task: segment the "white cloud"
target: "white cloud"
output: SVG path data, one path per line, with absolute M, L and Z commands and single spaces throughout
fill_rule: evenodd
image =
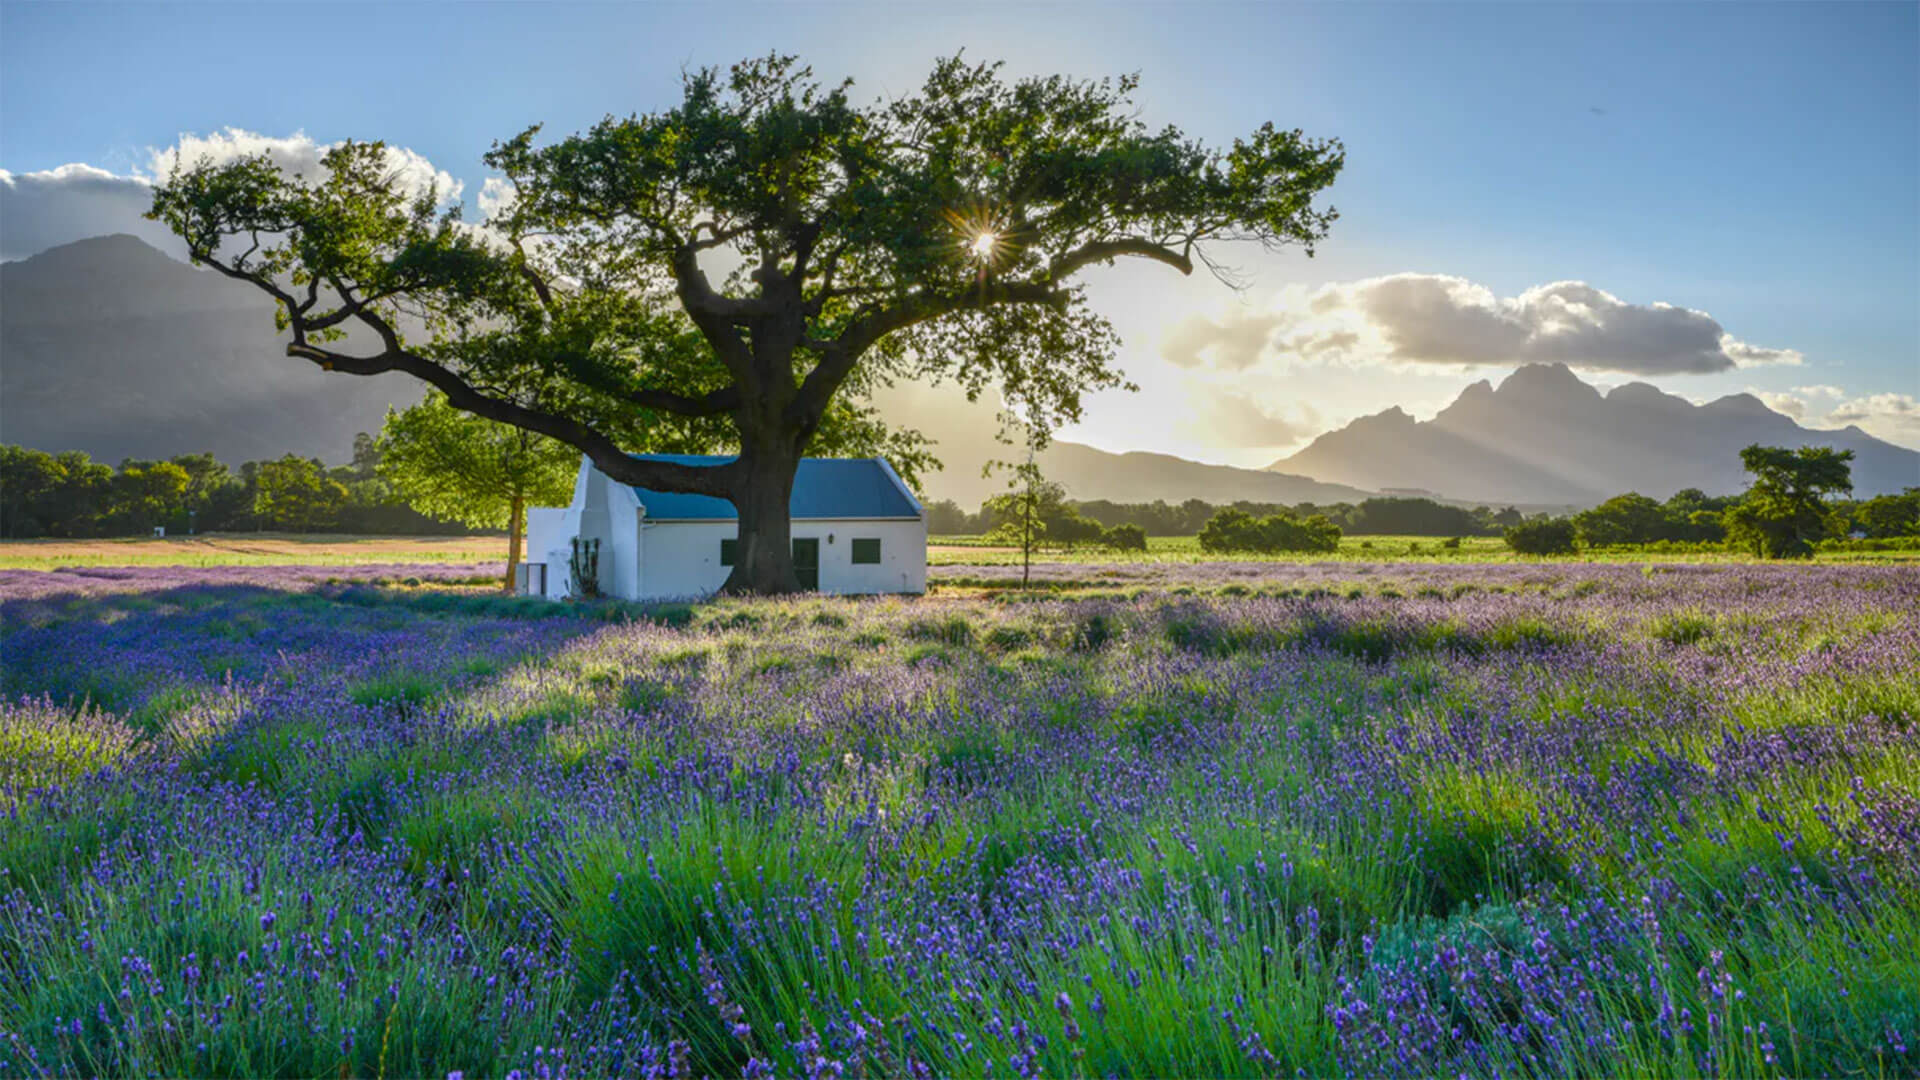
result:
M 1920 401 L 1910 394 L 1887 392 L 1842 400 L 1826 416 L 1828 424 L 1855 425 L 1880 438 L 1910 446 L 1920 445 Z
M 1801 395 L 1791 392 L 1780 392 L 1760 390 L 1749 390 L 1770 408 L 1799 421 L 1804 420 L 1810 404 Z
M 229 127 L 208 136 L 185 134 L 173 146 L 149 151 L 145 167 L 127 176 L 77 162 L 38 172 L 16 173 L 0 170 L 0 260 L 15 260 L 86 238 L 117 233 L 129 233 L 177 257 L 185 258 L 185 247 L 163 225 L 143 219 L 151 204 L 151 185 L 168 174 L 177 160 L 190 166 L 204 158 L 218 163 L 266 152 L 283 171 L 310 177 L 317 175 L 321 156 L 334 144 L 321 144 L 301 132 L 280 139 Z M 444 205 L 458 200 L 465 186 L 412 149 L 388 146 L 385 160 L 411 194 L 433 189 Z M 480 197 L 481 209 L 490 214 L 504 203 L 504 182 L 490 181 Z
M 205 160 L 217 165 L 265 153 L 282 172 L 311 179 L 320 175 L 322 155 L 341 143 L 319 143 L 303 132 L 278 138 L 230 127 L 210 135 L 183 134 L 174 146 L 151 151 L 147 170 L 151 178 L 164 179 L 177 164 L 189 169 Z M 386 146 L 384 156 L 388 167 L 399 179 L 404 190 L 415 196 L 431 189 L 442 204 L 458 201 L 465 185 L 447 172 L 435 168 L 424 156 L 404 147 Z
M 1793 387 L 1787 391 L 1748 389 L 1770 407 L 1811 428 L 1830 429 L 1854 425 L 1879 438 L 1906 446 L 1920 446 L 1920 400 L 1906 393 L 1888 392 L 1851 396 L 1838 386 L 1817 384 Z
M 1841 387 L 1825 384 L 1794 386 L 1792 392 L 1803 397 L 1812 398 L 1826 398 L 1839 399 L 1844 398 L 1848 395 Z
M 1265 362 L 1284 367 L 1294 363 L 1495 366 L 1558 362 L 1581 370 L 1643 375 L 1712 373 L 1740 367 L 1802 363 L 1799 352 L 1751 345 L 1734 337 L 1707 313 L 1664 303 L 1632 304 L 1584 282 L 1563 281 L 1539 286 L 1507 299 L 1472 281 L 1443 275 L 1402 274 L 1347 283 L 1284 290 L 1267 308 L 1239 308 L 1212 318 L 1194 316 L 1177 325 L 1163 342 L 1163 355 L 1176 366 L 1244 370 Z
M 490 221 L 510 210 L 517 200 L 517 191 L 509 180 L 499 177 L 488 177 L 484 182 L 476 200 L 484 221 Z

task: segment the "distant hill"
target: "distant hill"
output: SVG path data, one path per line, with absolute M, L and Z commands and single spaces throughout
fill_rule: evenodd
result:
M 1041 454 L 1038 461 L 1046 478 L 1062 484 L 1073 499 L 1124 502 L 1181 501 L 1196 498 L 1218 505 L 1242 500 L 1281 504 L 1358 502 L 1373 493 L 1349 486 L 1325 483 L 1301 476 L 1196 462 L 1165 454 L 1142 452 L 1114 453 L 1071 442 L 1056 442 Z M 956 499 L 968 507 L 1004 489 L 1004 481 L 985 480 L 972 498 Z M 977 476 L 979 469 L 957 469 L 949 462 L 948 469 L 928 486 L 938 490 L 946 474 Z
M 1496 388 L 1486 380 L 1472 385 L 1430 421 L 1417 421 L 1397 407 L 1358 420 L 1273 463 L 1271 469 L 1372 489 L 1421 488 L 1462 500 L 1506 504 L 1590 504 L 1629 490 L 1664 499 L 1682 488 L 1697 487 L 1711 494 L 1737 493 L 1747 486 L 1738 451 L 1753 443 L 1788 446 L 1817 445 L 1854 450 L 1853 475 L 1856 495 L 1881 494 L 1920 484 L 1920 454 L 1880 440 L 1855 427 L 1832 431 L 1805 428 L 1748 394 L 1730 395 L 1700 406 L 1644 383 L 1629 383 L 1604 394 L 1561 365 L 1529 365 L 1509 376 Z
M 1057 439 L 1039 456 L 1038 463 L 1048 479 L 1062 484 L 1073 499 L 1125 502 L 1165 501 L 1177 504 L 1193 497 L 1220 504 L 1241 500 L 1276 503 L 1359 501 L 1371 493 L 1354 488 L 1260 469 L 1214 465 L 1154 452 L 1112 452 Z M 986 462 L 1020 457 L 1019 448 L 996 441 L 996 408 L 984 402 L 970 402 L 954 384 L 930 385 L 903 382 L 881 389 L 874 399 L 883 414 L 930 437 L 934 454 L 945 467 L 921 476 L 924 498 L 952 500 L 971 511 L 987 498 L 1006 491 L 1006 475 L 982 476 Z
M 421 397 L 420 384 L 403 376 L 341 377 L 284 356 L 284 337 L 273 333 L 273 305 L 251 286 L 191 267 L 126 234 L 83 240 L 0 266 L 0 441 L 49 450 L 81 449 L 107 462 L 207 451 L 230 463 L 296 452 L 333 461 L 346 460 L 356 432 L 378 430 L 389 404 L 408 405 Z

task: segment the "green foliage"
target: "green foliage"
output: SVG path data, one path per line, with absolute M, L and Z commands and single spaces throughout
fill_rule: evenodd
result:
M 569 594 L 580 599 L 592 599 L 600 596 L 599 559 L 600 540 L 593 538 L 573 537 L 571 541 L 571 551 L 569 559 Z
M 1879 496 L 1856 505 L 1853 510 L 1853 519 L 1856 526 L 1869 539 L 1885 539 L 1920 536 L 1920 487 L 1911 487 L 1900 494 Z
M 1645 543 L 1662 537 L 1665 519 L 1660 502 L 1636 493 L 1629 493 L 1612 498 L 1596 507 L 1573 516 L 1572 522 L 1581 544 L 1592 547 Z
M 476 528 L 508 529 L 514 505 L 563 505 L 569 500 L 580 454 L 567 444 L 452 408 L 443 394 L 431 391 L 420 403 L 402 411 L 390 410 L 377 445 L 379 475 L 414 508 L 434 517 L 455 520 Z
M 1457 506 L 1443 504 L 1431 499 L 1414 497 L 1377 497 L 1364 500 L 1345 515 L 1341 524 L 1350 532 L 1377 535 L 1395 535 L 1448 536 L 1481 533 L 1485 528 L 1476 512 Z
M 1257 519 L 1241 510 L 1230 508 L 1217 512 L 1204 526 L 1198 538 L 1201 549 L 1209 553 L 1228 552 L 1331 552 L 1338 549 L 1341 533 L 1339 527 L 1318 515 L 1300 521 L 1289 514 L 1277 514 Z
M 1794 450 L 1755 444 L 1742 450 L 1742 463 L 1755 478 L 1744 498 L 1723 515 L 1729 546 L 1767 558 L 1810 558 L 1816 541 L 1838 534 L 1844 527 L 1844 517 L 1825 501 L 1829 495 L 1851 491 L 1850 466 L 1852 452 L 1823 447 L 1804 447 Z
M 72 451 L 56 455 L 12 445 L 0 445 L 0 533 L 11 538 L 90 535 L 95 519 L 108 504 L 113 472 L 109 466 L 92 462 L 85 453 Z
M 1508 547 L 1517 554 L 1540 556 L 1572 553 L 1575 549 L 1576 529 L 1573 523 L 1565 519 L 1539 519 L 1508 527 L 1504 535 Z
M 263 523 L 274 528 L 289 531 L 314 531 L 331 526 L 349 496 L 345 486 L 327 475 L 320 461 L 289 454 L 277 460 L 260 463 L 255 476 L 254 514 Z

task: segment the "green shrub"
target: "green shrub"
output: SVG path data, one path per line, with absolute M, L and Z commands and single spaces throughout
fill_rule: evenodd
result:
M 1526 522 L 1507 528 L 1503 536 L 1509 549 L 1518 554 L 1540 556 L 1570 554 L 1575 550 L 1576 530 L 1571 522 L 1564 519 L 1548 519 Z
M 1258 519 L 1244 511 L 1229 507 L 1216 512 L 1203 527 L 1198 537 L 1201 550 L 1211 553 L 1247 552 L 1258 553 L 1299 552 L 1333 552 L 1339 548 L 1341 530 L 1323 515 L 1317 515 L 1301 520 L 1289 514 L 1277 514 Z

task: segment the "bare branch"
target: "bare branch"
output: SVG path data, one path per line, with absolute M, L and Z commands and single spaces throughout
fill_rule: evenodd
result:
M 1107 261 L 1122 256 L 1144 257 L 1177 269 L 1184 275 L 1191 275 L 1194 266 L 1188 254 L 1193 244 L 1189 241 L 1185 250 L 1177 251 L 1167 245 L 1143 238 L 1130 237 L 1101 241 L 1091 241 L 1069 252 L 1049 265 L 1046 280 L 1057 281 L 1095 262 Z

